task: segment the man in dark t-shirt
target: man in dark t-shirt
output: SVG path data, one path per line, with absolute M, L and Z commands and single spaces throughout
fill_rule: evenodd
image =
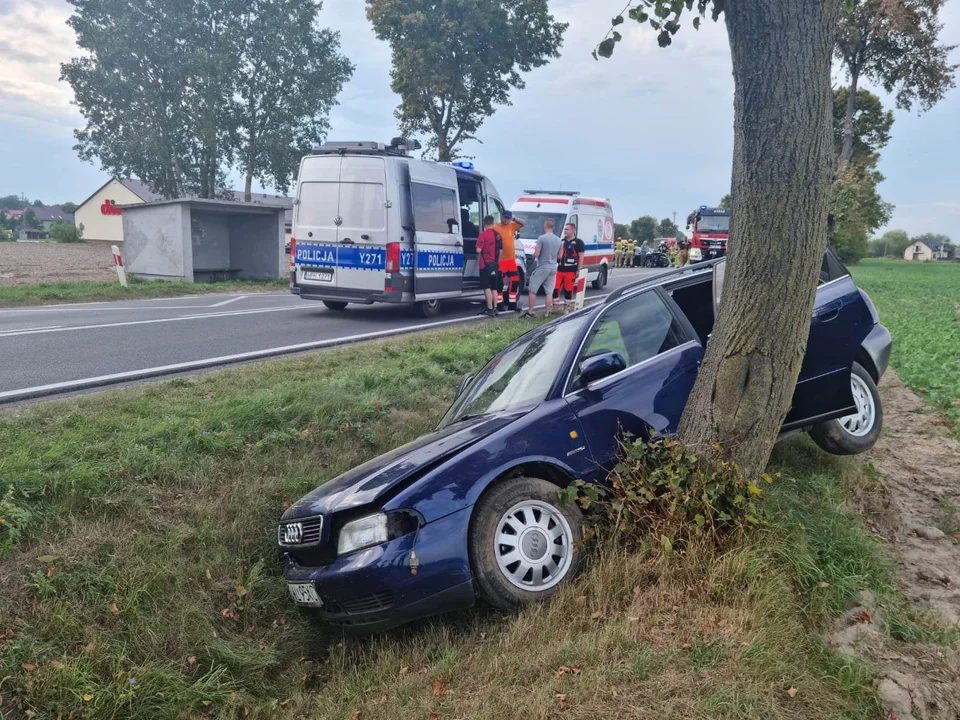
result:
M 559 257 L 555 287 L 553 296 L 559 308 L 565 308 L 566 301 L 573 301 L 577 277 L 582 266 L 585 249 L 583 241 L 576 236 L 576 228 L 571 222 L 564 226 L 563 241 Z M 565 299 L 560 299 L 560 291 L 562 291 Z

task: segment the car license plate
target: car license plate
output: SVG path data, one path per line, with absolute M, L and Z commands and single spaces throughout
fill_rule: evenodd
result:
M 295 603 L 299 605 L 314 607 L 318 607 L 322 606 L 322 602 L 315 588 L 312 584 L 300 584 L 288 583 L 288 589 L 291 596 Z
M 325 270 L 323 271 L 305 271 L 303 274 L 303 280 L 309 280 L 325 282 L 332 282 L 333 278 L 333 270 Z

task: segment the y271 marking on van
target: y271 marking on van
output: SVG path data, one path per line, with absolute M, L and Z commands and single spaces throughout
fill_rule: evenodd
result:
M 385 267 L 384 251 L 360 251 L 358 254 L 359 260 L 359 264 L 364 267 L 372 267 L 380 269 Z

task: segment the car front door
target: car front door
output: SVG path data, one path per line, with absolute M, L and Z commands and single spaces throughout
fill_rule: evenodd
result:
M 616 463 L 624 440 L 631 437 L 643 439 L 675 432 L 701 363 L 703 350 L 692 329 L 672 301 L 657 287 L 624 298 L 605 311 L 596 321 L 585 339 L 575 363 L 566 398 L 581 422 L 594 463 L 602 472 L 609 472 Z M 578 371 L 584 361 L 600 353 L 616 352 L 622 356 L 627 369 L 584 386 L 578 378 Z

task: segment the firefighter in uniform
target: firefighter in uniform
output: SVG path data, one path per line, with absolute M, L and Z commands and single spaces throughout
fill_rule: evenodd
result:
M 635 262 L 635 251 L 636 247 L 635 242 L 631 237 L 627 242 L 624 254 L 624 266 L 629 267 L 633 267 Z
M 624 242 L 622 237 L 617 237 L 614 245 L 615 259 L 615 267 L 621 267 L 621 262 Z
M 565 309 L 567 302 L 573 305 L 577 279 L 583 261 L 585 246 L 582 240 L 576 237 L 576 228 L 571 222 L 564 226 L 563 240 L 559 257 L 555 287 L 553 296 L 559 309 Z M 559 299 L 562 291 L 564 299 Z
M 500 289 L 497 294 L 497 311 L 509 310 L 518 311 L 517 301 L 520 288 L 520 281 L 519 270 L 516 259 L 516 248 L 515 243 L 516 233 L 525 225 L 522 221 L 515 219 L 510 211 L 504 211 L 500 222 L 493 227 L 502 240 L 502 253 L 500 257 L 499 268 L 501 274 L 500 283 Z

